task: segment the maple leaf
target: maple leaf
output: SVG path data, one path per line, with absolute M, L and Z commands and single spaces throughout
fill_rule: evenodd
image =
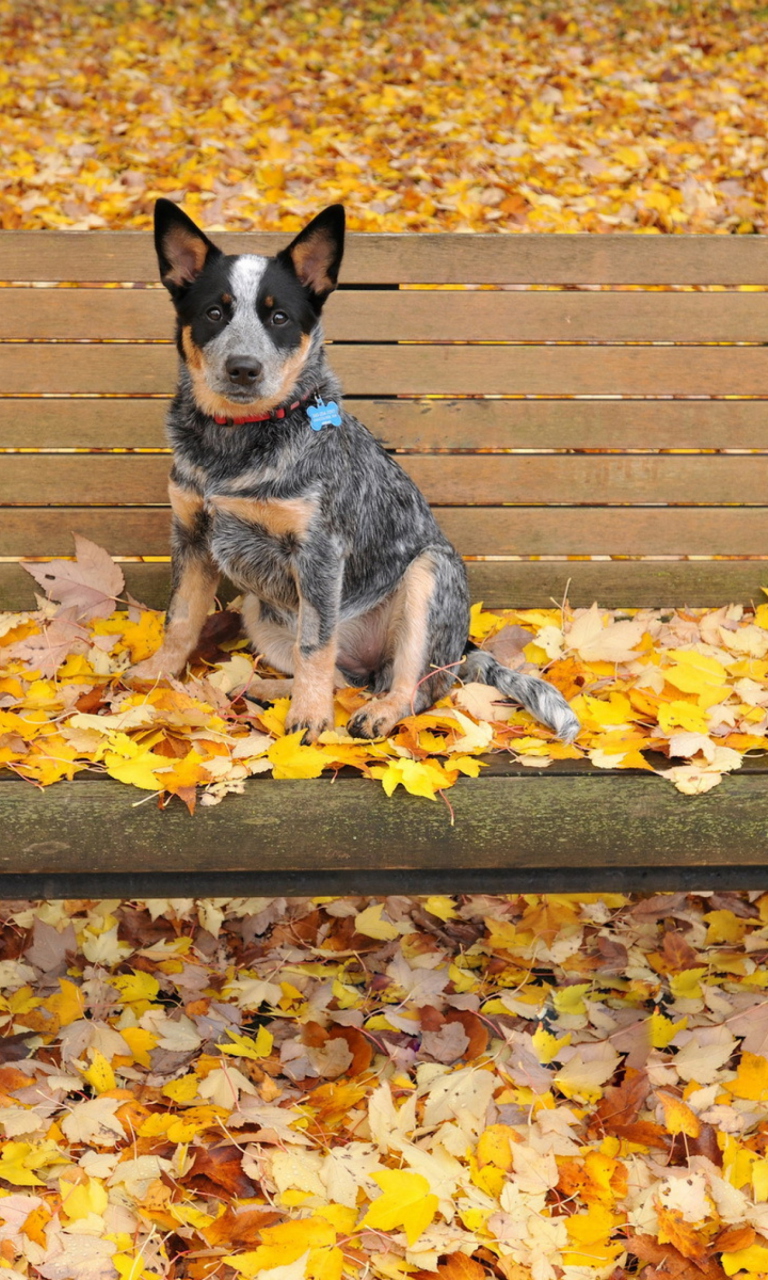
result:
M 409 1245 L 413 1245 L 433 1219 L 438 1206 L 438 1197 L 430 1193 L 428 1180 L 421 1175 L 399 1170 L 384 1170 L 373 1175 L 373 1180 L 382 1188 L 382 1194 L 373 1201 L 362 1220 L 361 1225 L 383 1230 L 404 1229 Z
M 74 607 L 78 618 L 84 619 L 110 616 L 124 588 L 124 577 L 121 569 L 104 550 L 89 540 L 74 534 L 76 556 L 74 560 L 52 560 L 46 563 L 23 563 L 23 567 L 45 589 L 48 596 L 60 602 L 65 608 Z

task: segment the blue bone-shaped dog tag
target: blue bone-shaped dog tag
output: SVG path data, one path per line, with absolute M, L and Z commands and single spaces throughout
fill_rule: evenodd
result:
M 318 396 L 317 407 L 308 405 L 307 410 L 311 428 L 315 431 L 320 431 L 324 425 L 341 426 L 341 418 L 337 403 L 332 401 L 326 403 Z

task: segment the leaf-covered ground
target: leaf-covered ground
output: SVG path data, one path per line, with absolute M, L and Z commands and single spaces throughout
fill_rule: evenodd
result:
M 182 0 L 172 5 L 120 0 L 0 0 L 0 226 L 11 227 L 147 227 L 156 196 L 176 198 L 208 227 L 294 229 L 323 202 L 345 201 L 354 230 L 752 231 L 765 229 L 768 183 L 765 10 L 763 0 L 716 3 L 575 0 L 571 3 L 357 0 L 333 4 Z
M 10 1280 L 229 1280 L 258 1276 L 263 1280 L 405 1280 L 595 1280 L 641 1270 L 646 1280 L 711 1280 L 768 1273 L 768 894 L 675 894 L 632 900 L 619 894 L 566 896 L 171 900 L 7 904 L 0 913 L 0 1274 Z
M 129 668 L 157 651 L 162 637 L 163 615 L 130 600 L 128 609 L 117 609 L 124 586 L 122 570 L 102 548 L 76 537 L 77 558 L 24 565 L 51 597 L 34 613 L 0 615 L 0 766 L 41 787 L 91 768 L 159 796 L 161 804 L 177 795 L 193 810 L 200 790 L 203 804 L 215 804 L 230 792 L 242 792 L 248 777 L 269 770 L 278 779 L 315 778 L 351 765 L 392 793 L 399 787 L 433 801 L 462 776 L 477 777 L 491 752 L 540 769 L 560 759 L 586 757 L 600 769 L 637 768 L 659 773 L 689 795 L 707 792 L 750 753 L 765 752 L 768 723 L 768 604 L 682 611 L 638 610 L 629 615 L 592 608 L 485 611 L 480 603 L 472 608 L 471 637 L 507 664 L 547 678 L 566 695 L 583 726 L 575 745 L 567 745 L 488 685 L 460 684 L 431 710 L 405 718 L 389 739 L 373 742 L 351 738 L 344 725 L 369 695 L 355 688 L 337 691 L 335 728 L 307 746 L 301 732 L 285 735 L 287 696 L 261 705 L 251 700 L 266 672 L 248 649 L 236 608 L 210 614 L 185 678 L 135 684 Z

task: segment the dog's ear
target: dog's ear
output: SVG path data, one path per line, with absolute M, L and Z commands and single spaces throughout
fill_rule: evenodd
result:
M 188 286 L 196 279 L 211 256 L 218 256 L 221 252 L 177 205 L 166 199 L 157 199 L 155 206 L 155 243 L 162 282 L 173 295 Z
M 314 218 L 287 247 L 276 256 L 293 271 L 302 285 L 308 290 L 315 305 L 319 309 L 336 286 L 343 253 L 345 221 L 343 205 L 336 204 L 327 208 Z

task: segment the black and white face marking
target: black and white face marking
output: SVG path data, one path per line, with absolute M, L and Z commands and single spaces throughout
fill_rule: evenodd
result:
M 246 406 L 274 407 L 289 396 L 304 364 L 321 339 L 319 317 L 325 299 L 335 286 L 343 250 L 344 210 L 336 205 L 320 214 L 275 259 L 254 255 L 224 256 L 180 209 L 167 200 L 158 200 L 156 207 L 156 243 L 162 278 L 174 298 L 180 326 L 180 350 L 191 370 L 196 397 L 206 412 L 220 412 L 223 402 Z
M 297 374 L 310 348 L 311 334 L 318 320 L 297 280 L 274 260 L 254 255 L 243 256 L 217 259 L 196 281 L 178 308 L 182 329 L 188 327 L 192 345 L 201 356 L 201 370 L 211 391 L 234 402 L 248 404 L 283 397 L 288 373 Z

